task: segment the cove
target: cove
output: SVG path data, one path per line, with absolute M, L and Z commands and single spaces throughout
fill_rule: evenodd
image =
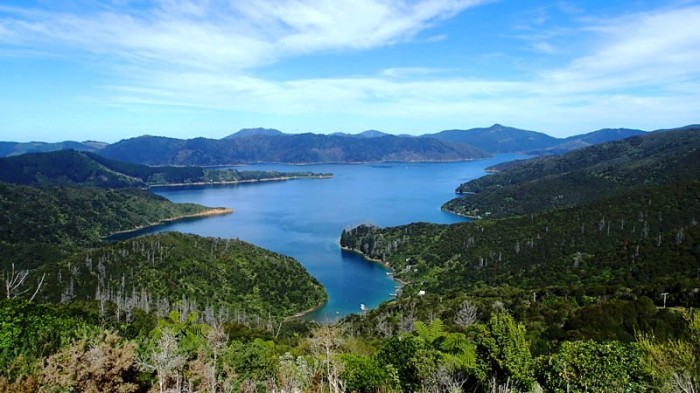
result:
M 467 220 L 439 209 L 442 204 L 455 196 L 454 190 L 461 183 L 484 175 L 487 166 L 524 157 L 510 154 L 477 161 L 437 163 L 328 164 L 303 166 L 303 170 L 334 174 L 334 178 L 212 186 L 157 188 L 154 192 L 175 202 L 189 202 L 215 207 L 228 207 L 235 211 L 231 215 L 182 220 L 144 229 L 117 238 L 124 238 L 165 231 L 174 231 L 226 238 L 237 238 L 295 258 L 324 285 L 328 294 L 328 303 L 304 317 L 321 322 L 332 320 L 360 310 L 360 303 L 371 309 L 392 297 L 398 285 L 391 277 L 389 270 L 380 264 L 369 261 L 354 253 L 341 250 L 338 241 L 341 230 L 361 224 L 371 224 L 379 226 L 395 226 L 414 222 L 453 223 Z M 238 169 L 288 171 L 299 171 L 299 166 L 279 164 L 256 164 Z

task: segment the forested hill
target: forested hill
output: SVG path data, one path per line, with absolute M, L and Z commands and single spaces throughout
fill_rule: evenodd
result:
M 185 314 L 197 310 L 201 312 L 210 307 L 209 313 L 227 313 L 227 319 L 233 319 L 236 312 L 247 316 L 283 318 L 319 305 L 326 299 L 325 291 L 317 280 L 310 276 L 296 260 L 235 239 L 206 238 L 194 235 L 175 233 L 162 233 L 133 239 L 77 253 L 61 262 L 43 266 L 32 273 L 36 278 L 46 273 L 45 284 L 37 300 L 54 303 L 70 301 L 93 300 L 114 304 L 130 318 L 136 308 L 144 311 L 155 310 L 162 317 L 177 309 Z
M 124 140 L 100 149 L 99 154 L 111 159 L 151 165 L 202 165 L 206 166 L 261 162 L 302 163 L 410 161 L 451 161 L 484 158 L 489 155 L 472 146 L 441 141 L 436 139 L 387 136 L 375 138 L 357 138 L 334 135 L 298 134 L 294 135 L 255 135 L 217 140 L 201 138 L 185 140 L 161 137 L 145 136 Z
M 230 209 L 213 209 L 194 204 L 176 204 L 145 190 L 134 189 L 118 190 L 84 187 L 38 187 L 20 186 L 0 183 L 0 258 L 4 267 L 11 262 L 27 267 L 55 260 L 68 252 L 98 243 L 102 237 L 118 231 L 124 231 L 155 224 L 165 220 L 174 219 L 179 217 L 230 212 Z
M 127 188 L 131 187 L 144 188 L 150 186 L 168 185 L 224 183 L 305 178 L 321 178 L 333 176 L 330 174 L 303 172 L 253 171 L 240 171 L 236 169 L 210 169 L 194 166 L 152 166 L 123 162 L 106 158 L 92 153 L 72 150 L 62 150 L 44 153 L 31 153 L 12 157 L 0 158 L 0 181 L 16 184 L 33 185 L 49 185 L 88 186 L 108 188 Z
M 457 192 L 465 195 L 448 202 L 442 208 L 459 214 L 477 217 L 502 217 L 567 207 L 591 202 L 649 185 L 662 184 L 700 178 L 700 125 L 677 130 L 658 132 L 580 149 L 558 157 L 542 157 L 529 160 L 507 163 L 491 168 L 498 173 L 464 183 L 457 188 Z
M 430 291 L 454 294 L 479 282 L 495 286 L 506 284 L 529 289 L 556 287 L 574 290 L 599 286 L 642 286 L 651 289 L 659 282 L 666 282 L 675 278 L 685 280 L 697 279 L 700 238 L 700 227 L 696 224 L 700 213 L 700 182 L 694 181 L 650 187 L 576 207 L 529 215 L 448 225 L 417 223 L 399 227 L 382 229 L 362 226 L 343 232 L 341 245 L 361 252 L 372 258 L 388 261 L 400 277 L 416 282 L 418 277 Z M 418 270 L 406 269 L 407 264 Z
M 643 131 L 631 129 L 603 129 L 584 134 L 576 135 L 565 138 L 558 138 L 542 133 L 495 124 L 490 127 L 462 130 L 458 129 L 442 131 L 434 134 L 426 134 L 421 137 L 429 137 L 449 141 L 469 144 L 491 153 L 512 153 L 516 152 L 540 155 L 562 154 L 577 149 L 593 145 L 622 139 L 634 136 L 647 134 Z
M 547 148 L 560 143 L 560 140 L 551 136 L 538 132 L 509 127 L 498 124 L 494 124 L 493 126 L 484 128 L 476 128 L 465 130 L 456 129 L 443 131 L 433 134 L 426 134 L 422 137 L 434 138 L 447 141 L 470 144 L 488 152 L 495 153 L 525 152 Z
M 669 306 L 698 307 L 700 299 L 694 289 L 699 287 L 700 231 L 697 220 L 700 215 L 700 181 L 652 186 L 583 205 L 542 213 L 495 220 L 484 220 L 448 225 L 418 223 L 390 228 L 363 226 L 344 231 L 341 237 L 341 245 L 386 263 L 394 269 L 398 278 L 407 282 L 398 301 L 404 308 L 388 305 L 377 313 L 387 315 L 410 312 L 406 308 L 419 300 L 423 314 L 432 309 L 440 318 L 452 318 L 465 296 L 477 304 L 481 310 L 489 310 L 497 304 L 510 310 L 527 323 L 534 341 L 545 347 L 556 346 L 560 340 L 582 339 L 634 341 L 636 332 L 653 330 L 657 334 L 667 334 L 672 330 L 651 304 L 641 316 L 635 302 L 641 298 L 663 305 L 662 293 L 666 293 Z M 441 315 L 439 310 L 447 310 L 449 317 Z M 421 289 L 427 294 L 422 297 L 416 296 Z

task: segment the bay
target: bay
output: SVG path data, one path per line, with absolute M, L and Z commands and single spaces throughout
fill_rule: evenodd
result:
M 522 157 L 517 155 L 499 155 L 490 159 L 464 162 L 434 163 L 332 164 L 298 166 L 279 164 L 256 164 L 238 169 L 260 170 L 329 172 L 334 174 L 333 178 L 254 183 L 220 186 L 156 188 L 154 192 L 174 202 L 191 202 L 213 207 L 229 207 L 235 210 L 233 214 L 186 220 L 168 223 L 126 235 L 130 237 L 154 232 L 175 231 L 227 238 L 237 238 L 295 258 L 324 285 L 328 294 L 328 303 L 304 317 L 323 322 L 359 312 L 361 303 L 371 309 L 391 298 L 398 285 L 383 265 L 369 261 L 354 253 L 341 250 L 338 241 L 341 231 L 361 224 L 371 224 L 379 226 L 395 226 L 413 222 L 456 223 L 466 219 L 440 210 L 442 204 L 455 196 L 454 190 L 461 183 L 484 175 L 488 166 Z

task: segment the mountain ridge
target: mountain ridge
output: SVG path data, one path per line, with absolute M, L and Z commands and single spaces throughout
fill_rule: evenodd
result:
M 698 179 L 700 172 L 700 127 L 685 127 L 680 129 L 645 134 L 572 151 L 562 156 L 543 156 L 532 159 L 511 162 L 489 168 L 495 174 L 470 181 L 459 186 L 455 192 L 465 195 L 443 204 L 443 209 L 462 215 L 478 217 L 490 216 L 501 217 L 567 207 L 589 202 L 627 190 L 632 190 L 640 186 L 692 179 Z
M 341 136 L 306 133 L 304 134 L 242 137 L 218 140 L 204 138 L 182 139 L 159 137 L 140 137 L 124 140 L 110 145 L 99 151 L 102 156 L 123 161 L 152 165 L 190 165 L 209 166 L 264 162 L 278 162 L 298 164 L 311 163 L 353 163 L 394 161 L 409 162 L 454 161 L 484 158 L 490 155 L 469 145 L 449 143 L 435 139 L 398 137 L 389 135 L 371 138 L 352 138 Z

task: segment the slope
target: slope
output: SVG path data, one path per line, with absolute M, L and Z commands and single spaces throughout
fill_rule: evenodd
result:
M 176 304 L 187 303 L 189 311 L 209 308 L 232 314 L 237 311 L 262 317 L 286 317 L 313 307 L 325 301 L 326 296 L 321 284 L 308 274 L 296 260 L 235 239 L 207 238 L 189 234 L 162 233 L 129 240 L 77 253 L 58 263 L 46 265 L 32 273 L 38 277 L 46 273 L 45 284 L 40 293 L 39 301 L 55 303 L 69 301 L 94 300 L 113 303 L 129 316 L 135 307 L 144 310 L 155 310 L 162 316 L 167 316 Z
M 525 130 L 495 124 L 490 127 L 484 128 L 476 128 L 465 130 L 446 130 L 438 133 L 422 135 L 422 137 L 434 138 L 446 141 L 468 144 L 490 153 L 503 153 L 526 152 L 543 149 L 560 143 L 559 139 L 538 132 Z
M 20 186 L 0 183 L 0 258 L 4 266 L 12 262 L 24 267 L 28 267 L 54 260 L 80 247 L 90 246 L 99 243 L 101 238 L 115 232 L 130 230 L 185 216 L 230 213 L 230 209 L 213 209 L 194 204 L 176 204 L 145 190 L 133 189 L 118 190 L 87 187 L 38 187 Z
M 455 191 L 465 195 L 447 202 L 442 208 L 455 213 L 475 217 L 501 217 L 536 212 L 588 203 L 635 189 L 644 185 L 661 184 L 699 178 L 700 171 L 700 127 L 648 134 L 577 150 L 560 157 L 548 157 L 507 163 L 493 168 L 497 173 L 462 184 Z
M 91 153 L 72 150 L 63 150 L 54 152 L 26 154 L 12 157 L 0 158 L 0 181 L 16 184 L 33 185 L 50 185 L 87 186 L 107 188 L 144 188 L 149 186 L 224 183 L 233 183 L 243 181 L 253 181 L 329 177 L 333 175 L 308 172 L 248 171 L 241 171 L 234 169 L 209 169 L 193 166 L 150 166 L 113 160 Z

